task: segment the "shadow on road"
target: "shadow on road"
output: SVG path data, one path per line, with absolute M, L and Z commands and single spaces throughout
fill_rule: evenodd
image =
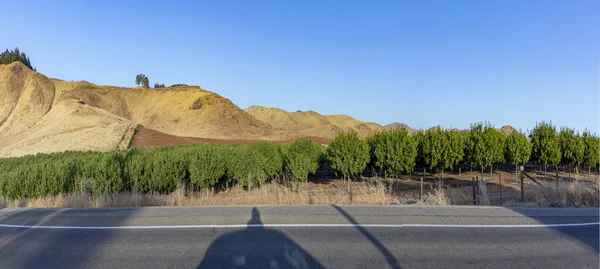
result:
M 268 229 L 263 227 L 258 210 L 254 207 L 252 210 L 252 217 L 248 224 L 249 226 L 245 230 L 232 232 L 223 235 L 216 239 L 209 247 L 205 254 L 203 259 L 197 268 L 324 268 L 320 263 L 291 239 L 279 231 Z
M 0 268 L 85 268 L 101 250 L 105 243 L 111 240 L 114 235 L 115 230 L 96 230 L 92 232 L 88 230 L 56 229 L 12 228 L 0 228 Z M 136 213 L 137 209 L 108 210 L 96 209 L 26 209 L 6 214 L 0 217 L 0 223 L 33 226 L 45 225 L 49 226 L 72 225 L 72 221 L 76 219 L 85 221 L 86 225 L 102 225 L 99 221 L 106 218 L 95 218 L 95 214 L 116 213 L 125 216 L 132 215 L 131 210 Z M 117 226 L 126 221 L 128 217 L 111 218 L 109 225 Z
M 385 257 L 387 261 L 391 268 L 397 269 L 401 268 L 398 261 L 392 253 L 376 238 L 368 231 L 364 227 L 360 226 L 355 226 Z M 351 216 L 341 208 L 336 205 L 332 205 L 335 209 L 341 213 L 345 218 L 353 224 L 358 224 L 358 222 Z
M 541 209 L 542 214 L 539 209 L 532 208 L 506 207 L 508 209 L 535 220 L 540 223 L 545 224 L 555 224 L 578 223 L 596 223 L 600 222 L 600 218 L 598 215 L 598 208 L 574 209 L 570 212 L 577 212 L 577 210 L 586 210 L 595 211 L 595 215 L 578 216 L 560 215 L 553 216 L 553 211 L 560 210 L 571 210 L 569 209 Z M 586 245 L 592 249 L 597 253 L 600 253 L 600 227 L 597 225 L 592 225 L 588 226 L 558 227 L 551 227 L 550 229 L 559 234 L 578 241 Z

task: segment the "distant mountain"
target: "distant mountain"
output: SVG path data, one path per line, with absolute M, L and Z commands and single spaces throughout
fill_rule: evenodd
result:
M 404 128 L 410 133 L 408 134 L 413 134 L 417 132 L 418 131 L 414 129 L 407 125 L 403 123 L 393 122 L 395 123 L 388 124 L 383 127 L 384 130 L 389 130 L 400 129 Z
M 504 135 L 510 135 L 514 130 L 515 132 L 515 128 L 509 125 L 507 125 L 503 126 L 500 130 Z
M 197 143 L 248 143 L 258 140 L 268 140 L 286 143 L 301 137 L 308 137 L 320 143 L 328 143 L 337 133 L 353 131 L 364 137 L 380 131 L 406 128 L 411 135 L 418 131 L 403 123 L 394 122 L 385 126 L 370 122 L 363 122 L 346 115 L 322 115 L 314 111 L 304 111 L 288 112 L 282 109 L 259 106 L 251 106 L 243 110 L 224 97 L 196 86 L 178 85 L 158 89 L 139 87 L 132 88 L 97 85 L 84 81 L 66 81 L 47 77 L 30 69 L 19 61 L 8 64 L 0 64 L 0 157 L 14 156 L 70 150 L 74 151 L 127 149 L 130 145 L 129 141 L 134 141 L 135 147 L 141 147 Z M 508 125 L 499 129 L 505 134 L 509 134 L 515 129 Z
M 278 130 L 299 133 L 306 136 L 322 137 L 327 138 L 332 138 L 337 134 L 341 132 L 354 131 L 363 136 L 367 136 L 376 132 L 383 130 L 382 126 L 378 124 L 369 122 L 362 122 L 346 115 L 322 115 L 314 111 L 304 111 L 288 112 L 281 109 L 254 105 L 243 110 L 260 121 L 270 125 Z

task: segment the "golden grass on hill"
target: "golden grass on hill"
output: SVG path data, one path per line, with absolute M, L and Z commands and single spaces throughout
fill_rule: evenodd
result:
M 252 106 L 245 109 L 244 111 L 261 121 L 267 123 L 276 128 L 289 132 L 297 132 L 303 135 L 330 138 L 334 137 L 337 133 L 351 131 L 355 131 L 362 136 L 367 136 L 379 131 L 384 130 L 382 126 L 378 124 L 369 122 L 362 122 L 346 115 L 322 115 L 313 111 L 303 111 L 289 112 L 276 108 L 271 108 L 259 106 Z
M 19 62 L 0 66 L 0 157 L 70 150 L 94 150 L 105 151 L 125 147 L 133 134 L 132 129 L 139 124 L 149 129 L 184 138 L 216 139 L 233 141 L 240 140 L 248 141 L 261 140 L 288 141 L 301 137 L 312 137 L 316 139 L 330 139 L 339 132 L 356 131 L 364 136 L 383 129 L 379 124 L 358 121 L 346 115 L 323 116 L 313 111 L 288 113 L 282 110 L 258 107 L 251 107 L 244 111 L 227 99 L 197 86 L 171 87 L 157 89 L 138 87 L 132 88 L 96 85 L 85 81 L 66 81 L 58 79 L 51 79 L 29 69 Z

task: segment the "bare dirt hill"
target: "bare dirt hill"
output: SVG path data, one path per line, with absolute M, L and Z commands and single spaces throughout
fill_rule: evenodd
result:
M 163 146 L 199 144 L 250 144 L 255 142 L 257 140 L 238 140 L 216 139 L 192 137 L 184 137 L 172 135 L 152 129 L 141 127 L 134 138 L 133 144 L 133 148 L 145 148 Z M 319 144 L 328 144 L 332 141 L 326 138 L 314 137 L 307 137 Z M 293 142 L 293 139 L 288 140 L 274 141 L 281 144 L 288 144 Z
M 389 124 L 384 126 L 383 129 L 385 130 L 389 130 L 400 129 L 405 128 L 408 132 L 408 133 L 412 135 L 418 131 L 414 129 L 407 125 L 403 123 L 394 122 L 394 123 Z
M 258 106 L 252 106 L 243 110 L 262 122 L 267 123 L 279 130 L 290 132 L 296 132 L 306 136 L 312 136 L 328 138 L 333 138 L 337 133 L 351 131 L 356 131 L 362 136 L 366 136 L 382 130 L 384 128 L 378 124 L 369 122 L 362 122 L 346 115 L 322 115 L 313 111 L 305 111 L 288 112 L 281 109 Z
M 514 131 L 515 131 L 514 127 L 513 127 L 509 125 L 507 125 L 503 126 L 500 130 L 504 135 L 509 135 Z
M 135 128 L 139 124 L 174 136 L 235 140 L 279 140 L 283 141 L 303 136 L 298 133 L 277 130 L 265 123 L 254 118 L 227 99 L 198 87 L 181 87 L 154 89 L 141 88 L 127 88 L 97 85 L 84 81 L 75 82 L 49 78 L 26 67 L 20 63 L 0 65 L 0 157 L 70 150 L 98 150 L 103 151 L 126 148 Z
M 63 94 L 58 100 L 71 99 L 80 100 L 89 105 L 103 109 L 119 116 L 153 129 L 177 136 L 225 139 L 284 139 L 294 136 L 287 133 L 275 130 L 269 125 L 254 118 L 235 105 L 231 101 L 216 94 L 197 87 L 186 87 L 151 89 L 139 87 L 134 88 L 107 87 L 90 84 L 80 86 Z
M 322 115 L 314 111 L 303 111 L 289 112 L 275 108 L 252 106 L 243 110 L 224 97 L 196 86 L 180 85 L 176 87 L 153 89 L 140 87 L 130 88 L 98 85 L 85 81 L 67 81 L 50 78 L 31 70 L 19 62 L 0 66 L 0 157 L 70 150 L 93 150 L 104 151 L 127 148 L 132 140 L 135 147 L 142 147 L 202 143 L 248 143 L 258 140 L 269 140 L 287 144 L 298 137 L 308 137 L 321 144 L 328 144 L 335 135 L 341 132 L 355 131 L 364 137 L 379 131 L 405 127 L 411 134 L 417 131 L 402 123 L 394 123 L 384 126 L 369 122 L 363 122 L 346 115 Z M 134 130 L 139 124 L 145 127 L 133 138 Z M 501 129 L 506 133 L 513 128 L 506 126 Z
M 112 150 L 123 147 L 122 141 L 124 137 L 131 136 L 133 123 L 103 110 L 85 105 L 73 100 L 63 100 L 55 103 L 57 92 L 53 81 L 40 74 L 29 69 L 20 63 L 13 63 L 8 65 L 0 65 L 0 157 L 17 156 L 42 152 L 52 152 L 70 150 Z

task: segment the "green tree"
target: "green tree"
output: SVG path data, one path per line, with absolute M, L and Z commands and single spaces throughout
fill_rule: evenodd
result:
M 141 85 L 146 88 L 149 88 L 149 80 L 147 76 L 143 74 L 137 74 L 136 77 L 135 81 L 136 85 Z
M 559 133 L 559 140 L 561 155 L 561 163 L 570 167 L 575 166 L 578 174 L 578 167 L 583 161 L 585 146 L 584 142 L 580 135 L 575 133 L 574 129 L 566 127 L 562 127 Z
M 480 167 L 482 174 L 485 168 L 489 167 L 491 168 L 493 164 L 505 161 L 504 160 L 504 135 L 498 130 L 493 127 L 490 123 L 486 122 L 485 125 L 482 123 L 471 124 L 471 127 L 467 136 L 465 150 L 468 162 L 472 165 L 475 165 Z
M 504 162 L 504 141 L 505 137 L 500 131 L 492 126 L 487 126 L 484 131 L 483 135 L 485 147 L 484 162 L 484 167 L 490 167 L 490 173 L 493 173 L 493 164 Z
M 366 141 L 361 139 L 356 132 L 350 132 L 348 133 L 341 133 L 335 136 L 335 137 L 327 148 L 327 159 L 331 167 L 335 172 L 336 174 L 340 174 L 348 179 L 348 186 L 350 189 L 350 177 L 355 176 L 364 171 L 369 160 L 370 155 L 369 152 L 369 147 Z
M 556 128 L 552 124 L 548 122 L 542 121 L 541 123 L 537 124 L 530 134 L 530 140 L 532 144 L 532 158 L 539 164 L 543 164 L 546 172 L 548 164 L 556 165 L 560 162 L 561 158 L 561 154 L 560 145 L 559 139 L 556 133 Z
M 154 86 L 154 88 L 164 88 L 165 86 L 165 84 L 163 84 L 155 83 Z
M 417 145 L 417 156 L 415 162 L 417 167 L 418 167 L 422 168 L 427 166 L 424 156 L 423 151 L 423 144 L 425 135 L 425 131 L 423 130 L 418 130 L 413 136 L 414 139 Z
M 458 131 L 454 130 L 445 130 L 444 133 L 448 142 L 442 163 L 443 169 L 452 170 L 456 168 L 456 166 L 464 160 L 465 135 Z
M 266 174 L 270 179 L 275 179 L 279 177 L 282 170 L 284 162 L 284 158 L 281 146 L 274 142 L 270 142 L 262 141 L 260 142 L 256 142 L 251 145 L 251 148 L 258 153 L 261 160 L 261 166 Z
M 583 132 L 582 139 L 585 146 L 584 153 L 583 164 L 588 167 L 588 173 L 590 173 L 591 167 L 595 167 L 599 165 L 600 161 L 600 139 L 597 135 L 592 135 L 587 129 Z
M 412 171 L 414 169 L 417 156 L 417 142 L 415 138 L 409 135 L 407 130 L 403 128 L 390 131 L 381 132 L 374 135 L 372 144 L 373 150 L 374 166 L 381 170 L 384 174 L 385 177 L 390 176 L 397 176 L 403 173 Z
M 530 158 L 531 154 L 531 150 L 532 146 L 527 137 L 522 133 L 518 131 L 514 130 L 510 135 L 506 137 L 505 150 L 505 154 L 506 160 L 514 164 L 515 166 L 515 180 L 518 180 L 517 176 L 518 174 L 518 167 L 520 164 L 524 164 L 528 162 Z
M 443 133 L 442 129 L 435 129 L 431 128 L 426 131 L 423 137 L 422 144 L 422 152 L 425 163 L 432 170 L 436 169 L 437 170 L 443 166 L 441 164 L 444 157 L 445 148 L 448 144 L 447 137 Z
M 294 140 L 294 142 L 286 149 L 285 163 L 285 167 L 294 177 L 296 188 L 298 190 L 300 186 L 300 181 L 304 182 L 308 180 L 308 175 L 315 172 L 319 168 L 321 157 L 323 154 L 323 148 L 312 140 L 305 138 Z
M 484 126 L 481 122 L 479 123 L 471 124 L 471 127 L 468 133 L 465 148 L 465 153 L 467 161 L 469 162 L 471 166 L 479 166 L 481 170 L 482 174 L 485 167 L 485 161 L 486 151 L 484 139 Z M 486 122 L 486 127 L 491 127 Z
M 15 50 L 10 50 L 6 49 L 5 52 L 1 53 L 0 56 L 0 64 L 9 64 L 13 62 L 20 62 L 22 63 L 29 68 L 34 71 L 36 71 L 36 70 L 31 64 L 29 57 L 27 57 L 25 53 L 21 52 L 20 52 L 18 48 L 13 49 Z
M 445 170 L 452 170 L 464 159 L 464 136 L 456 131 L 450 130 L 446 130 L 439 128 L 431 128 L 425 132 L 422 142 L 422 153 L 425 162 L 430 169 L 440 171 L 442 173 L 441 177 L 443 181 L 443 174 Z
M 189 163 L 189 175 L 192 186 L 193 189 L 200 188 L 206 188 L 208 193 L 208 188 L 213 187 L 219 180 L 225 176 L 226 170 L 226 157 L 227 152 L 224 148 L 224 146 L 216 145 L 194 145 L 190 151 L 190 155 L 188 159 Z

